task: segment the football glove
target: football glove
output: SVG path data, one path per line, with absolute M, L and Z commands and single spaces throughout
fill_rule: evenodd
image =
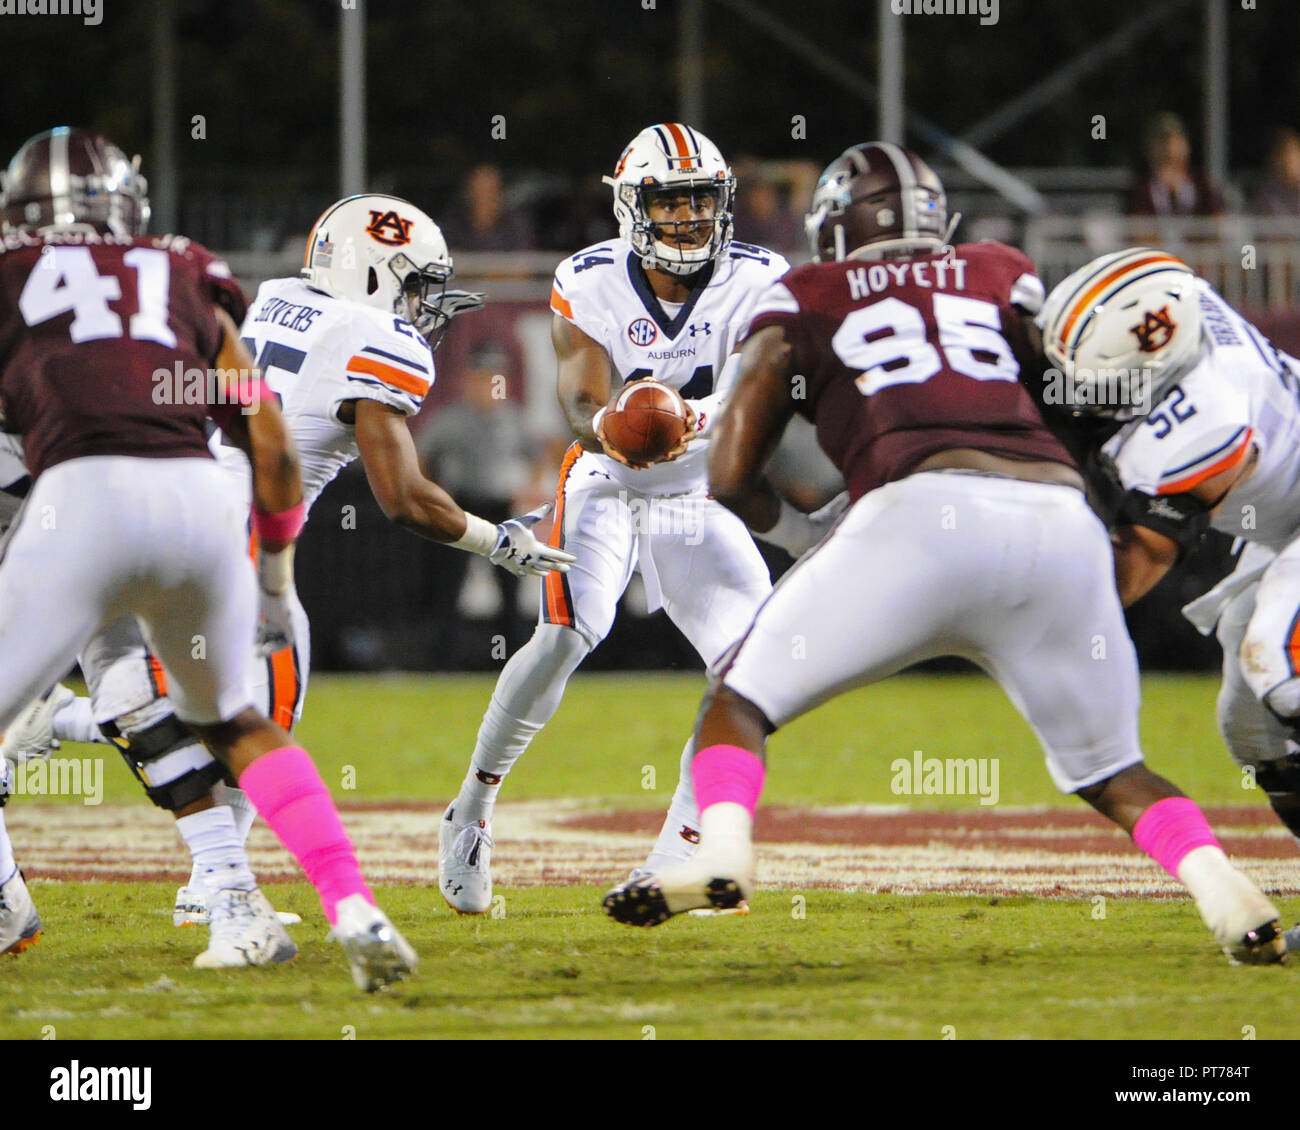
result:
M 259 618 L 255 641 L 256 653 L 259 657 L 267 657 L 292 645 L 294 641 L 291 608 L 292 587 L 279 594 L 272 594 L 259 587 Z
M 574 555 L 539 541 L 532 533 L 532 527 L 550 512 L 553 504 L 547 503 L 524 515 L 507 520 L 498 526 L 498 539 L 495 549 L 487 555 L 490 561 L 517 576 L 544 576 L 551 572 L 567 572 L 571 563 L 577 559 Z
M 801 513 L 782 498 L 780 514 L 777 523 L 768 531 L 754 533 L 758 538 L 786 550 L 793 557 L 798 558 L 819 542 L 849 506 L 849 492 L 843 491 L 818 510 L 809 514 Z

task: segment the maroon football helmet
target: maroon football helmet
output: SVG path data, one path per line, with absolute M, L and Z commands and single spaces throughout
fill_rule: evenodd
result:
M 150 214 L 146 179 L 139 173 L 139 158 L 130 159 L 108 139 L 89 130 L 59 127 L 28 139 L 9 163 L 0 195 L 0 220 L 5 231 L 88 225 L 123 238 L 144 234 Z
M 805 225 L 814 258 L 823 261 L 856 258 L 883 258 L 898 254 L 930 253 L 942 247 L 951 233 L 948 224 L 946 195 L 939 179 L 924 161 L 907 149 L 887 142 L 868 142 L 851 147 L 827 166 L 816 187 Z

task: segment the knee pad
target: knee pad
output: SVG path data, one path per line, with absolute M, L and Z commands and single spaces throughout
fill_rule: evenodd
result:
M 209 794 L 213 786 L 225 777 L 225 771 L 173 713 L 158 721 L 138 727 L 128 716 L 100 726 L 101 730 L 116 745 L 127 764 L 155 805 L 169 811 L 175 811 Z

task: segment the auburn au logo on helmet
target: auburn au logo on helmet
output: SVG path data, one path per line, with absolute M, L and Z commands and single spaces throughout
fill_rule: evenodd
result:
M 410 231 L 413 221 L 400 216 L 393 210 L 384 211 L 370 210 L 370 221 L 364 230 L 376 241 L 389 246 L 401 246 L 410 242 Z
M 1138 349 L 1144 353 L 1154 353 L 1168 345 L 1177 327 L 1170 316 L 1168 304 L 1156 312 L 1146 312 L 1143 320 L 1140 324 L 1130 327 L 1130 331 L 1138 338 Z

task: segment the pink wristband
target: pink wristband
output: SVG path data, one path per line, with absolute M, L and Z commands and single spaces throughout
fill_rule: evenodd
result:
M 254 530 L 260 543 L 285 544 L 295 541 L 305 522 L 305 504 L 301 502 L 294 507 L 272 514 L 254 508 L 252 518 Z
M 227 431 L 237 414 L 244 414 L 263 400 L 276 399 L 277 395 L 260 375 L 256 380 L 249 382 L 240 382 L 234 386 L 235 397 L 227 403 L 209 405 L 208 415 L 223 431 Z

